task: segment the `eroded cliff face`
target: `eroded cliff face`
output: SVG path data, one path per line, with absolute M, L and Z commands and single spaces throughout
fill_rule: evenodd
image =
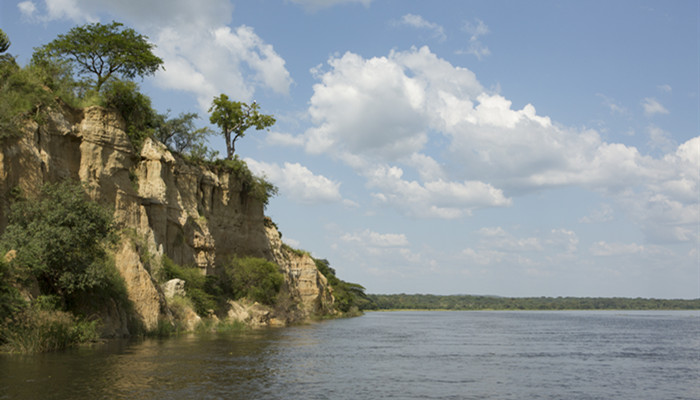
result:
M 11 192 L 15 187 L 28 194 L 36 193 L 43 183 L 68 179 L 79 180 L 87 184 L 89 194 L 93 199 L 114 209 L 115 220 L 122 231 L 132 233 L 123 236 L 121 245 L 115 253 L 117 268 L 125 279 L 128 293 L 141 324 L 147 329 L 154 329 L 160 321 L 171 319 L 167 301 L 142 256 L 145 252 L 157 261 L 165 254 L 180 265 L 197 265 L 206 274 L 215 273 L 218 265 L 235 255 L 261 257 L 277 263 L 284 274 L 289 298 L 286 308 L 270 310 L 270 323 L 293 322 L 331 309 L 333 298 L 327 282 L 310 257 L 287 250 L 281 243 L 279 233 L 272 227 L 266 227 L 262 201 L 249 194 L 235 176 L 221 169 L 189 164 L 169 151 L 160 143 L 147 138 L 140 153 L 135 152 L 124 130 L 124 121 L 115 113 L 100 107 L 90 107 L 83 110 L 66 109 L 50 113 L 44 124 L 28 124 L 23 138 L 3 144 L 0 153 L 0 232 L 6 227 Z M 115 321 L 106 330 L 115 334 L 123 334 L 125 324 L 117 310 L 111 310 L 109 319 Z

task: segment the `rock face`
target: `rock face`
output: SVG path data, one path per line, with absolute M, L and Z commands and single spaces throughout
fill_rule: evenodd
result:
M 277 263 L 284 273 L 293 313 L 286 313 L 288 323 L 328 309 L 334 300 L 325 278 L 321 275 L 308 255 L 299 255 L 284 248 L 275 229 L 265 226 L 264 208 L 261 201 L 248 193 L 242 182 L 236 176 L 221 169 L 189 164 L 169 151 L 163 144 L 147 138 L 140 153 L 136 153 L 124 130 L 124 121 L 114 112 L 96 106 L 80 110 L 65 109 L 50 113 L 45 124 L 28 123 L 23 138 L 3 143 L 0 149 L 0 233 L 6 228 L 11 190 L 18 188 L 24 193 L 36 193 L 42 184 L 67 179 L 79 180 L 87 184 L 89 194 L 93 199 L 114 209 L 115 220 L 122 231 L 129 231 L 144 242 L 139 244 L 125 236 L 115 256 L 117 267 L 125 280 L 129 297 L 145 329 L 154 329 L 159 321 L 171 318 L 165 297 L 142 259 L 143 253 L 150 254 L 156 262 L 164 254 L 180 265 L 197 265 L 206 274 L 215 273 L 218 265 L 234 255 L 261 257 Z M 115 331 L 121 333 L 125 324 L 121 321 L 114 321 Z M 121 319 L 119 310 L 112 310 L 110 319 Z M 277 310 L 277 314 L 285 314 L 287 310 Z

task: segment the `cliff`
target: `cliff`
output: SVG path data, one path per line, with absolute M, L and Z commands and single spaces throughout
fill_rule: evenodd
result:
M 156 141 L 147 138 L 139 154 L 135 151 L 125 132 L 125 123 L 118 114 L 100 107 L 93 106 L 82 110 L 64 109 L 51 112 L 41 124 L 29 122 L 22 138 L 4 143 L 0 152 L 0 233 L 5 229 L 10 201 L 10 192 L 16 188 L 27 194 L 36 193 L 43 183 L 70 179 L 84 182 L 92 199 L 113 209 L 115 220 L 121 233 L 120 246 L 113 252 L 117 268 L 124 279 L 136 319 L 147 330 L 155 329 L 159 323 L 172 321 L 171 308 L 152 272 L 164 255 L 181 265 L 197 265 L 203 274 L 215 274 L 222 263 L 234 256 L 251 256 L 263 258 L 276 263 L 285 277 L 284 290 L 288 297 L 281 306 L 257 311 L 265 316 L 255 324 L 284 324 L 303 320 L 314 314 L 331 312 L 334 299 L 327 281 L 307 254 L 293 251 L 283 244 L 275 227 L 266 221 L 263 204 L 235 174 L 223 168 L 188 163 Z M 126 335 L 132 330 L 126 311 L 113 306 L 102 311 L 106 335 Z M 230 318 L 251 321 L 252 305 L 231 302 Z

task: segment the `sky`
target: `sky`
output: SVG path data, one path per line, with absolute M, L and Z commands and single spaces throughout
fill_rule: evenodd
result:
M 410 293 L 541 296 L 700 298 L 700 1 L 560 1 L 262 0 L 258 1 L 192 0 L 1 0 L 0 26 L 13 41 L 9 51 L 24 66 L 35 49 L 76 25 L 117 20 L 149 37 L 166 68 L 138 83 L 159 112 L 198 112 L 198 126 L 209 126 L 207 111 L 214 96 L 224 93 L 234 100 L 259 103 L 262 113 L 273 114 L 278 122 L 268 131 L 249 131 L 235 149 L 255 173 L 263 175 L 280 189 L 265 211 L 278 225 L 286 243 L 329 261 L 341 279 L 362 284 L 369 293 Z M 223 137 L 211 135 L 209 145 L 225 154 Z

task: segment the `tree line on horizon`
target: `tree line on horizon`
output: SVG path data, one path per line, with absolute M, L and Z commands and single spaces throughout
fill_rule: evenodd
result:
M 368 302 L 363 305 L 365 310 L 700 310 L 700 299 L 666 299 L 607 297 L 508 297 L 464 295 L 401 294 L 366 294 Z

